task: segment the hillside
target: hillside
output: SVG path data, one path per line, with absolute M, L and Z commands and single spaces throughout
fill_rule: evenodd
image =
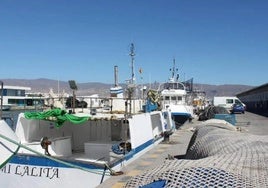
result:
M 197 88 L 206 92 L 206 96 L 209 98 L 213 98 L 215 96 L 234 96 L 240 93 L 251 89 L 255 87 L 254 86 L 244 85 L 214 85 L 198 84 L 194 84 L 194 88 Z
M 59 91 L 60 93 L 65 92 L 71 94 L 72 92 L 69 86 L 69 83 L 64 81 L 60 81 L 41 78 L 39 79 L 34 79 L 30 80 L 26 79 L 2 79 L 5 85 L 16 86 L 31 87 L 31 92 L 40 92 L 44 93 L 49 91 L 51 87 L 55 93 Z M 193 88 L 205 91 L 208 98 L 212 98 L 214 96 L 233 96 L 237 94 L 248 90 L 254 87 L 253 86 L 243 85 L 218 85 L 198 84 L 194 84 Z M 100 94 L 100 96 L 109 96 L 109 90 L 114 84 L 109 84 L 94 82 L 88 83 L 77 83 L 78 90 L 77 91 L 77 95 L 85 95 Z M 158 87 L 159 83 L 154 83 L 150 85 L 154 89 Z M 124 84 L 121 85 L 124 86 Z

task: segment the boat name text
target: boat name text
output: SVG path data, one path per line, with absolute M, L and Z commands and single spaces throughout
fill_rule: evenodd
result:
M 51 179 L 55 178 L 59 178 L 59 168 L 49 167 L 39 167 L 35 166 L 19 165 L 14 165 L 8 164 L 0 170 L 3 171 L 1 172 L 8 174 L 13 174 L 21 176 L 26 176 L 39 177 L 43 177 Z

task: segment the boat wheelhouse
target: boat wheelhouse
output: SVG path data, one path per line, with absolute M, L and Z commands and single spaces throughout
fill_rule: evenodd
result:
M 187 95 L 187 91 L 185 86 L 184 83 L 180 82 L 178 78 L 180 77 L 177 73 L 176 75 L 177 69 L 175 69 L 175 60 L 174 60 L 172 72 L 172 76 L 169 79 L 169 81 L 163 84 L 162 87 L 160 86 L 161 106 L 163 109 L 170 110 L 177 127 L 183 124 L 188 120 L 191 120 L 193 116 L 193 108 L 189 103 L 188 105 Z

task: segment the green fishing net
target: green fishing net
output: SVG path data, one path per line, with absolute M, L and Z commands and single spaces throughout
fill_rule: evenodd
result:
M 69 114 L 64 110 L 57 108 L 42 112 L 25 112 L 24 114 L 25 118 L 29 119 L 33 119 L 46 120 L 55 122 L 55 126 L 57 127 L 61 127 L 63 125 L 65 121 L 69 121 L 75 124 L 80 124 L 85 122 L 91 118 L 89 117 L 79 117 L 72 114 Z

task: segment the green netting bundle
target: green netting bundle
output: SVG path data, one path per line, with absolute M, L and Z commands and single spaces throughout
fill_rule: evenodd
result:
M 24 114 L 25 118 L 29 119 L 33 119 L 46 120 L 55 122 L 56 127 L 61 127 L 65 121 L 69 121 L 75 124 L 80 124 L 88 120 L 91 117 L 80 117 L 70 114 L 69 114 L 64 110 L 57 108 L 43 112 L 25 112 Z

